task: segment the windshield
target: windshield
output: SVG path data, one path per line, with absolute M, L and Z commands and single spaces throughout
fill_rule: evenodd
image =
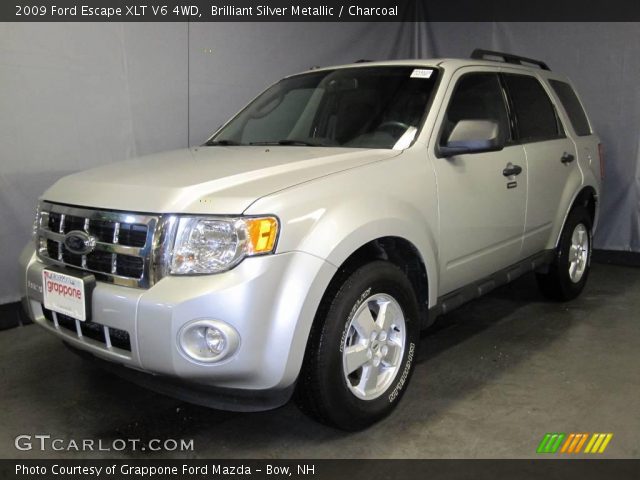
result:
M 313 72 L 286 78 L 265 91 L 208 141 L 206 145 L 285 145 L 332 146 L 362 148 L 407 148 L 413 140 L 426 114 L 429 100 L 434 90 L 437 70 L 430 68 L 402 67 L 362 67 Z

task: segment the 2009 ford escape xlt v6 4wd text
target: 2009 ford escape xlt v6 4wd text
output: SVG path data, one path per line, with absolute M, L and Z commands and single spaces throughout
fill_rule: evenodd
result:
M 293 396 L 304 410 L 321 421 L 345 429 L 361 429 L 387 415 L 399 401 L 411 377 L 420 331 L 439 315 L 529 271 L 535 271 L 544 294 L 565 301 L 581 293 L 589 272 L 592 233 L 597 219 L 602 164 L 599 142 L 569 81 L 538 61 L 495 52 L 475 51 L 470 60 L 449 59 L 371 62 L 314 70 L 286 78 L 270 87 L 199 147 L 157 154 L 64 177 L 43 194 L 38 208 L 33 246 L 23 252 L 25 306 L 31 318 L 80 353 L 139 383 L 192 402 L 234 410 L 256 410 L 280 407 Z

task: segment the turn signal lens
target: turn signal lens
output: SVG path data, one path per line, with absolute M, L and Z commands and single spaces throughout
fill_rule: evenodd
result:
M 247 228 L 249 246 L 248 244 L 249 254 L 257 254 L 271 252 L 274 248 L 278 230 L 278 223 L 276 218 L 272 217 L 267 217 L 263 218 L 249 218 L 245 220 Z

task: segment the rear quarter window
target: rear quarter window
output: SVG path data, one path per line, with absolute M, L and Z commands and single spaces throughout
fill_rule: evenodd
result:
M 549 80 L 549 83 L 555 92 L 563 106 L 575 131 L 578 136 L 588 136 L 592 133 L 584 110 L 574 90 L 568 83 L 556 80 Z

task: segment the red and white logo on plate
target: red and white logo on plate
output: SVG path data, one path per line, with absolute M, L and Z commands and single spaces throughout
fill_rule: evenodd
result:
M 86 321 L 86 308 L 84 286 L 82 279 L 68 275 L 48 270 L 43 270 L 43 288 L 44 304 L 45 308 L 67 315 L 82 321 Z

